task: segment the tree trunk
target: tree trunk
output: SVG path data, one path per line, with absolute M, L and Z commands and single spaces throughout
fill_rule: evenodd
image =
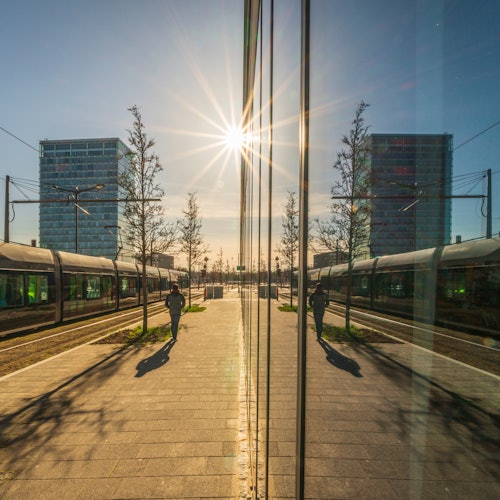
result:
M 352 275 L 353 265 L 351 257 L 348 263 L 347 285 L 346 288 L 345 320 L 345 329 L 347 334 L 350 334 L 350 312 L 352 292 Z
M 190 249 L 188 256 L 188 308 L 191 308 L 191 278 L 192 264 L 191 259 L 192 261 L 192 254 Z
M 143 334 L 147 333 L 148 325 L 148 292 L 147 281 L 146 264 L 145 259 L 142 264 L 142 271 L 143 279 L 142 283 L 143 305 Z

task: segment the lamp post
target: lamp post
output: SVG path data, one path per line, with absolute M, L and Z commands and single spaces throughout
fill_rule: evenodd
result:
M 68 193 L 68 204 L 72 196 L 75 208 L 75 253 L 78 254 L 78 209 L 82 210 L 84 213 L 88 214 L 90 213 L 78 205 L 78 200 L 79 194 L 90 191 L 95 190 L 101 189 L 106 185 L 102 184 L 98 184 L 87 188 L 81 189 L 77 186 L 73 189 L 62 188 L 56 185 L 53 185 L 52 188 L 56 190 Z
M 207 285 L 208 279 L 208 270 L 207 263 L 209 259 L 206 255 L 203 260 L 204 260 L 204 267 L 203 265 L 204 270 L 204 274 L 205 286 Z

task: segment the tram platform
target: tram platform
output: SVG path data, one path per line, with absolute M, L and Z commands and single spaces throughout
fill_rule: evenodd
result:
M 207 311 L 182 315 L 178 342 L 138 347 L 91 343 L 0 378 L 0 499 L 222 499 L 265 498 L 264 485 L 270 499 L 295 498 L 295 481 L 297 369 L 296 314 L 278 311 L 276 301 L 272 301 L 270 342 L 259 346 L 271 359 L 267 389 L 263 354 L 259 366 L 255 359 L 256 342 L 243 340 L 240 301 L 236 290 L 228 290 L 222 299 L 206 300 Z M 400 499 L 411 498 L 500 498 L 498 467 L 499 435 L 499 379 L 405 344 L 380 344 L 368 347 L 318 342 L 311 328 L 307 341 L 305 444 L 305 498 L 323 499 L 346 498 Z M 256 472 L 248 456 L 256 450 L 246 417 L 248 410 L 259 413 L 259 442 Z M 245 377 L 244 360 L 252 364 L 252 378 Z M 151 323 L 169 321 L 166 312 L 151 319 Z M 270 405 L 266 408 L 265 395 L 268 388 Z M 267 431 L 269 446 L 263 445 Z M 244 396 L 249 387 L 253 396 Z M 257 390 L 260 405 L 255 406 Z

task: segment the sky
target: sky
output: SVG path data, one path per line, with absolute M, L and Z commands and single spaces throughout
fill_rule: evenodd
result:
M 239 157 L 226 138 L 240 123 L 242 104 L 243 0 L 3 0 L 0 24 L 0 128 L 0 206 L 4 207 L 5 175 L 14 179 L 10 200 L 37 199 L 38 194 L 19 189 L 23 179 L 38 180 L 38 146 L 39 140 L 114 137 L 127 141 L 127 129 L 132 128 L 131 106 L 137 105 L 163 167 L 159 180 L 166 193 L 163 203 L 167 220 L 174 221 L 181 218 L 188 194 L 195 192 L 203 221 L 202 233 L 210 248 L 209 258 L 215 260 L 221 249 L 225 260 L 236 262 L 239 249 Z M 314 217 L 327 215 L 334 163 L 342 135 L 349 130 L 356 106 L 362 100 L 370 104 L 364 118 L 372 133 L 449 133 L 454 135 L 454 194 L 486 194 L 485 185 L 460 182 L 489 168 L 493 171 L 493 233 L 500 232 L 500 166 L 496 149 L 500 135 L 500 3 L 495 0 L 351 0 L 312 0 L 311 48 L 310 215 Z M 274 95 L 273 201 L 274 231 L 278 239 L 287 190 L 298 192 L 299 165 L 298 146 L 298 121 L 300 86 L 300 0 L 275 0 Z M 486 224 L 481 199 L 457 199 L 453 200 L 452 241 L 459 234 L 464 240 L 484 236 Z M 16 203 L 10 224 L 10 240 L 25 243 L 38 238 L 38 205 Z M 264 29 L 263 81 L 267 79 L 269 33 Z M 269 1 L 264 1 L 264 25 L 269 19 Z M 264 102 L 270 91 L 263 90 Z

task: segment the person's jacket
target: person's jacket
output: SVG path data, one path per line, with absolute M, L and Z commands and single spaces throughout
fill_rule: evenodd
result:
M 313 312 L 320 313 L 324 312 L 325 308 L 329 303 L 328 296 L 324 291 L 319 292 L 315 292 L 310 295 L 309 300 L 309 305 L 313 308 Z
M 181 314 L 182 309 L 185 305 L 185 299 L 184 295 L 178 292 L 176 293 L 172 292 L 166 297 L 165 305 L 169 310 L 171 314 Z

